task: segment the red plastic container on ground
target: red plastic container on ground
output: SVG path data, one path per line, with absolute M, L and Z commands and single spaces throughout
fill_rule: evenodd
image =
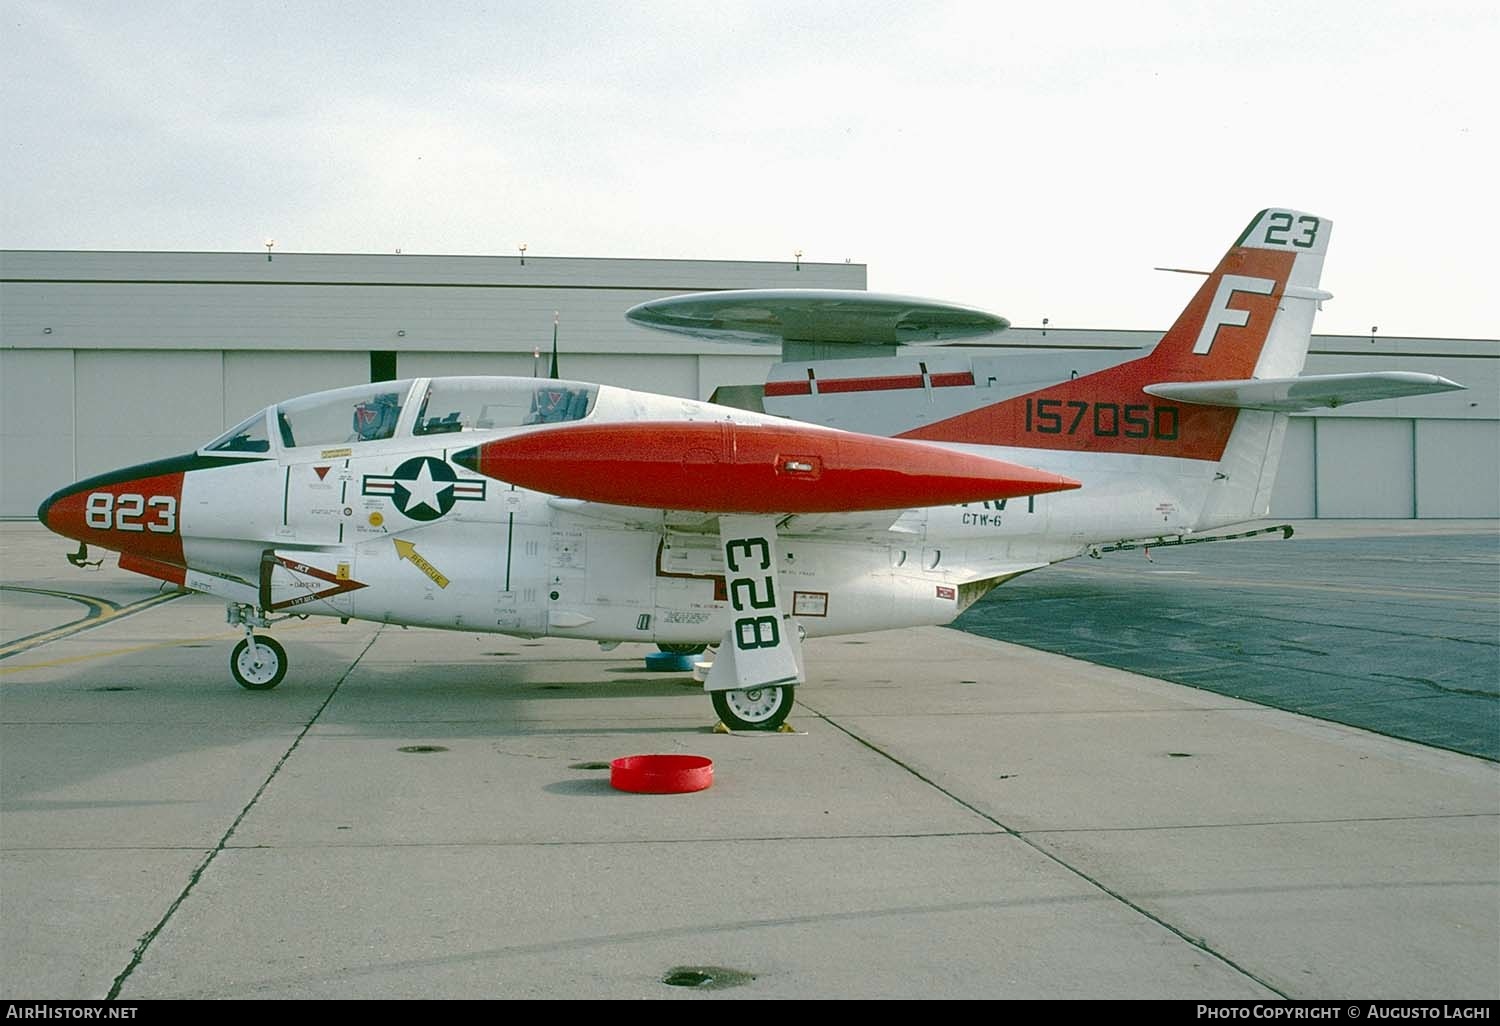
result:
M 705 789 L 713 783 L 713 760 L 703 756 L 679 754 L 643 754 L 619 758 L 612 761 L 610 781 L 614 788 L 627 792 L 655 794 L 686 793 Z

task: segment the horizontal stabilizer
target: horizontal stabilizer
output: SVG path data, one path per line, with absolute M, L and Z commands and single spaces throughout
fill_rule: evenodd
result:
M 853 290 L 770 289 L 762 290 L 730 290 L 673 296 L 640 304 L 627 311 L 626 318 L 642 326 L 723 341 L 888 344 L 950 342 L 994 333 L 1010 326 L 1005 318 L 974 308 L 926 299 Z
M 1159 383 L 1145 386 L 1143 391 L 1162 398 L 1199 405 L 1287 412 L 1295 412 L 1327 407 L 1334 408 L 1358 402 L 1423 395 L 1465 389 L 1462 385 L 1440 376 L 1426 373 L 1388 371 L 1380 372 L 1316 375 L 1281 378 Z

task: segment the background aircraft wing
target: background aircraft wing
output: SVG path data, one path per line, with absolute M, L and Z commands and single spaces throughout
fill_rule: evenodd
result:
M 680 295 L 639 304 L 626 312 L 629 321 L 651 328 L 724 341 L 876 344 L 943 343 L 990 334 L 1009 327 L 1008 319 L 975 308 L 927 299 L 854 290 L 769 289 L 761 290 L 730 290 Z

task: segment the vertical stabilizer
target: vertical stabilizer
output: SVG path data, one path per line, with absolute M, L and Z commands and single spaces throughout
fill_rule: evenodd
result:
M 1147 394 L 1143 388 L 1156 383 L 1230 380 L 1262 376 L 1295 376 L 1302 368 L 1317 302 L 1327 296 L 1317 288 L 1332 224 L 1325 219 L 1295 211 L 1271 208 L 1258 213 L 1221 259 L 1157 346 L 1146 356 L 1019 395 L 905 432 L 900 438 L 1073 451 L 1175 457 L 1216 462 L 1231 457 L 1227 451 L 1242 413 L 1234 408 L 1179 403 Z M 1250 463 L 1264 463 L 1281 434 L 1270 421 L 1248 446 L 1259 450 Z M 1247 463 L 1236 476 L 1245 477 Z
M 1317 291 L 1332 222 L 1296 211 L 1268 209 L 1255 216 L 1151 354 L 1142 361 L 1159 380 L 1202 381 L 1297 375 L 1303 366 L 1317 302 L 1327 295 Z
M 1331 233 L 1331 222 L 1308 214 L 1275 209 L 1262 211 L 1242 235 L 1235 252 L 1271 252 L 1284 261 L 1289 253 L 1291 260 L 1267 334 L 1252 367 L 1241 373 L 1213 373 L 1205 378 L 1189 360 L 1185 365 L 1188 375 L 1171 380 L 1221 380 L 1235 378 L 1284 378 L 1297 376 L 1305 365 L 1315 313 L 1328 294 L 1319 289 L 1323 260 Z M 1286 414 L 1243 409 L 1238 413 L 1198 521 L 1201 530 L 1264 516 L 1268 512 L 1289 419 Z M 1208 319 L 1199 329 L 1194 349 L 1218 345 L 1225 328 L 1212 322 L 1229 306 L 1216 301 L 1231 276 L 1221 278 Z

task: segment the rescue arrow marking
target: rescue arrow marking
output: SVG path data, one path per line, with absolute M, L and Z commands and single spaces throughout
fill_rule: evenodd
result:
M 411 562 L 423 573 L 441 588 L 446 589 L 450 580 L 434 567 L 427 560 L 417 553 L 413 543 L 399 539 L 393 539 L 399 560 L 406 560 Z

